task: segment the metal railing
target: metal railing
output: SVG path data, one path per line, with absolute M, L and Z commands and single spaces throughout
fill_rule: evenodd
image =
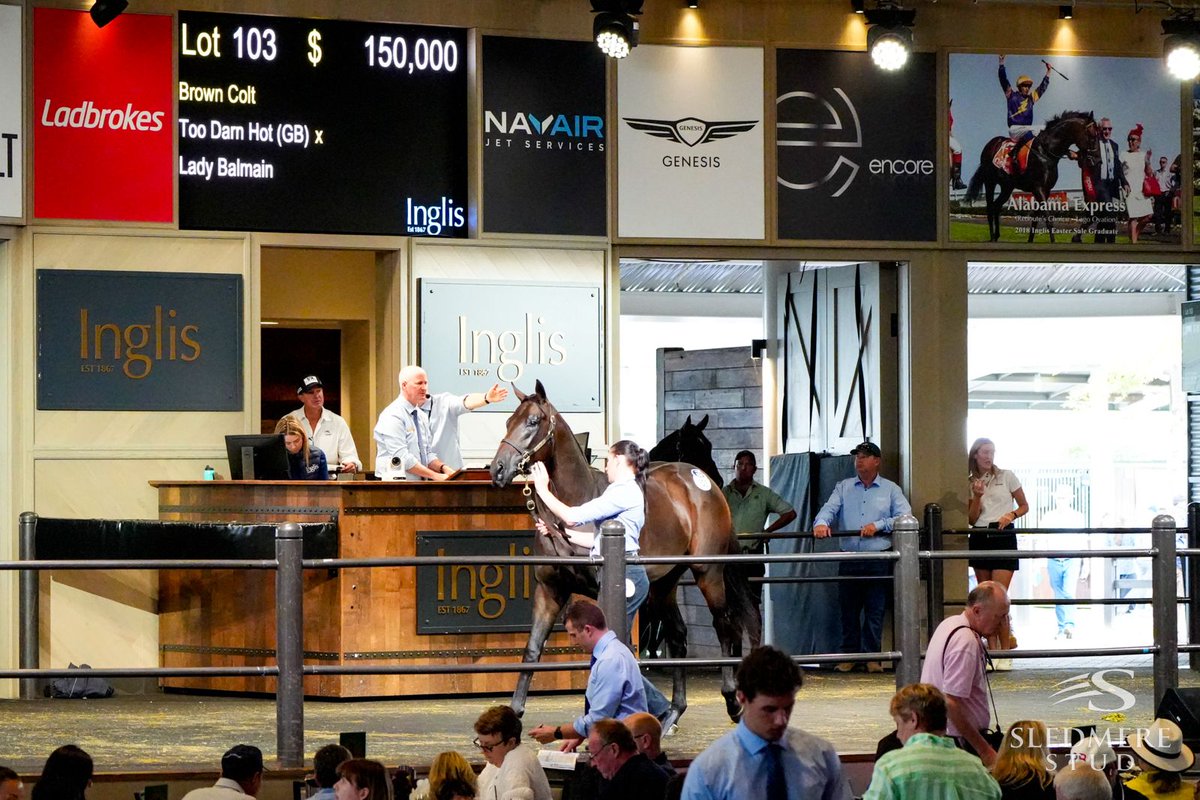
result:
M 241 676 L 276 677 L 276 734 L 278 759 L 285 768 L 304 764 L 304 726 L 303 681 L 305 675 L 388 675 L 538 672 L 587 669 L 587 662 L 414 665 L 304 665 L 303 660 L 303 574 L 305 570 L 435 566 L 449 563 L 444 556 L 303 559 L 301 527 L 291 522 L 275 527 L 275 559 L 37 560 L 34 547 L 37 516 L 27 512 L 20 517 L 21 561 L 0 563 L 0 570 L 20 571 L 20 669 L 0 671 L 0 678 L 20 679 L 22 697 L 35 697 L 38 679 L 89 675 L 99 677 L 202 677 Z M 43 570 L 206 569 L 210 568 L 275 570 L 276 661 L 274 666 L 236 667 L 58 669 L 38 669 L 38 572 Z M 939 509 L 936 528 L 927 526 L 931 550 L 920 550 L 920 526 L 915 516 L 898 517 L 892 530 L 893 550 L 873 552 L 841 552 L 706 556 L 626 557 L 623 526 L 612 520 L 601 525 L 599 558 L 530 556 L 460 556 L 449 560 L 456 564 L 501 566 L 535 564 L 600 567 L 599 603 L 616 635 L 625 640 L 625 564 L 651 565 L 871 561 L 895 562 L 894 574 L 875 579 L 893 581 L 894 650 L 874 653 L 803 655 L 796 660 L 819 664 L 849 661 L 893 661 L 897 687 L 918 681 L 921 673 L 921 559 L 930 564 L 930 626 L 941 620 L 944 600 L 943 562 L 975 556 L 996 557 L 1012 556 L 1009 551 L 961 551 L 941 549 L 940 519 Z M 1147 557 L 1153 559 L 1154 642 L 1144 646 L 1098 649 L 996 651 L 1004 656 L 1020 658 L 1147 654 L 1153 655 L 1155 702 L 1178 683 L 1178 652 L 1200 653 L 1200 643 L 1180 646 L 1177 639 L 1177 602 L 1174 596 L 1176 547 L 1174 519 L 1159 515 L 1150 529 L 1124 529 L 1120 532 L 1151 532 L 1153 547 L 1146 549 L 1018 551 L 1021 558 L 1077 557 Z M 668 668 L 736 667 L 738 658 L 692 659 L 655 659 L 656 666 Z M 1200 548 L 1184 548 L 1177 552 L 1186 559 L 1200 554 Z M 1170 585 L 1170 593 L 1157 589 Z

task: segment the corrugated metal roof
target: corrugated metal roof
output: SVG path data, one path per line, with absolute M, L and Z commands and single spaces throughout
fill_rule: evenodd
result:
M 990 263 L 971 263 L 968 268 L 968 293 L 973 294 L 1033 294 L 1156 293 L 1185 291 L 1184 265 L 1047 263 L 1033 264 Z
M 763 261 L 723 261 L 719 262 L 638 260 L 622 259 L 620 266 L 621 292 L 743 293 L 762 293 Z
M 1165 264 L 1036 263 L 1026 264 L 975 262 L 968 266 L 968 290 L 970 294 L 1034 294 L 1151 293 L 1180 292 L 1184 290 L 1184 266 Z M 719 293 L 758 294 L 762 292 L 763 261 L 683 261 L 622 259 L 620 266 L 621 291 L 626 292 Z

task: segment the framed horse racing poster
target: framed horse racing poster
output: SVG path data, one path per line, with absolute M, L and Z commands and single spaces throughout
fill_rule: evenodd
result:
M 1180 244 L 1179 198 L 1181 108 L 1179 83 L 1168 76 L 1159 59 L 1008 53 L 950 55 L 949 239 L 954 242 L 1009 242 L 1127 244 Z

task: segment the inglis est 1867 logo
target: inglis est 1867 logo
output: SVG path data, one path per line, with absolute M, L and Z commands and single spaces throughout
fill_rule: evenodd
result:
M 454 200 L 443 196 L 439 198 L 437 203 L 432 205 L 422 205 L 415 203 L 411 197 L 407 198 L 405 208 L 406 214 L 405 221 L 406 233 L 439 237 L 445 229 L 461 229 L 466 223 L 465 209 L 457 205 Z

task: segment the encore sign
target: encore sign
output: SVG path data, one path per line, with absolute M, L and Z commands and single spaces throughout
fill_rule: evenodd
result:
M 452 563 L 458 556 L 510 556 L 533 555 L 534 536 L 533 531 L 473 530 L 469 531 L 417 531 L 416 556 L 435 556 L 446 560 L 444 565 L 417 568 L 417 633 L 424 635 L 528 631 L 532 623 L 532 596 L 536 586 L 535 565 L 465 565 Z
M 37 406 L 39 410 L 235 411 L 242 410 L 242 284 L 239 275 L 70 270 L 39 270 L 37 274 Z

